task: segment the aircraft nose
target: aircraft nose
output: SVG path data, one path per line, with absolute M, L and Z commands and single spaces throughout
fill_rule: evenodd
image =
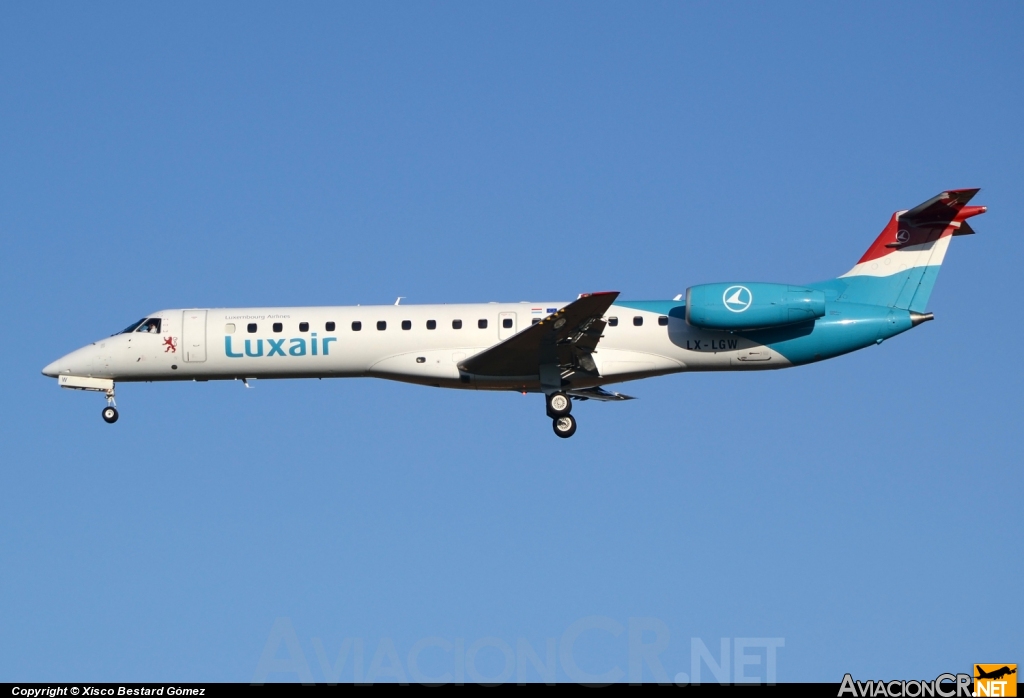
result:
M 97 349 L 95 345 L 88 345 L 61 357 L 46 366 L 42 370 L 42 374 L 49 377 L 56 377 L 63 375 L 92 376 L 95 368 Z
M 49 377 L 57 377 L 61 369 L 62 358 L 55 361 L 49 364 L 42 369 L 42 375 Z

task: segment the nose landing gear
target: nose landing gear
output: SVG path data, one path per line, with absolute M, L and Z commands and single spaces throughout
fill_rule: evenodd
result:
M 115 423 L 118 419 L 119 415 L 116 407 L 116 403 L 114 397 L 114 391 L 113 387 L 111 387 L 105 391 L 108 405 L 102 410 L 102 417 L 105 422 L 109 424 Z

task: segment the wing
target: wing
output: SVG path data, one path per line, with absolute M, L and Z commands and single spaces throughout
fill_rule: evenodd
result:
M 570 390 L 566 391 L 567 394 L 580 400 L 585 400 L 592 399 L 600 401 L 620 401 L 637 399 L 633 397 L 615 392 L 609 392 L 600 387 L 593 387 L 584 389 Z
M 542 364 L 599 376 L 591 354 L 597 346 L 605 326 L 602 317 L 618 296 L 618 292 L 599 292 L 582 295 L 575 301 L 504 341 L 459 363 L 459 370 L 482 376 L 505 377 L 539 376 Z

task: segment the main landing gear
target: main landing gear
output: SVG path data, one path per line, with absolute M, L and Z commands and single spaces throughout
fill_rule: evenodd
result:
M 572 406 L 571 399 L 565 393 L 559 392 L 546 395 L 547 411 L 548 416 L 553 418 L 567 415 L 571 412 Z
M 553 419 L 553 429 L 555 434 L 561 438 L 569 438 L 576 432 L 577 426 L 575 418 L 570 415 L 566 415 L 562 417 L 557 417 Z
M 116 403 L 114 397 L 114 390 L 112 387 L 106 391 L 105 390 L 108 404 L 102 411 L 102 417 L 105 422 L 109 424 L 115 423 L 118 419 L 119 415 L 116 407 Z
M 577 423 L 570 413 L 572 409 L 572 401 L 565 393 L 557 392 L 546 396 L 547 415 L 553 419 L 553 429 L 556 435 L 562 438 L 570 438 L 576 431 Z

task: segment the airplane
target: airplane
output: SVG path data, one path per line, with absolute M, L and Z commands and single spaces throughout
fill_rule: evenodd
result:
M 977 674 L 974 678 L 979 679 L 990 679 L 997 680 L 1009 675 L 1016 673 L 1016 668 L 1011 668 L 1005 665 L 1000 668 L 990 672 L 986 672 L 976 665 L 976 670 Z
M 429 305 L 395 305 L 303 307 L 194 308 L 155 311 L 118 333 L 67 354 L 41 370 L 64 388 L 105 393 L 108 402 L 101 415 L 108 424 L 118 421 L 114 384 L 123 382 L 241 380 L 248 388 L 250 379 L 373 377 L 443 388 L 541 393 L 556 436 L 569 439 L 577 430 L 573 401 L 619 401 L 633 398 L 604 388 L 612 384 L 681 372 L 779 369 L 813 363 L 875 345 L 934 318 L 925 308 L 952 237 L 975 233 L 966 219 L 984 213 L 987 207 L 967 205 L 979 189 L 948 190 L 911 209 L 894 213 L 880 235 L 850 271 L 837 278 L 811 284 L 724 282 L 695 285 L 670 300 L 625 301 L 615 292 L 584 293 L 574 301 Z

